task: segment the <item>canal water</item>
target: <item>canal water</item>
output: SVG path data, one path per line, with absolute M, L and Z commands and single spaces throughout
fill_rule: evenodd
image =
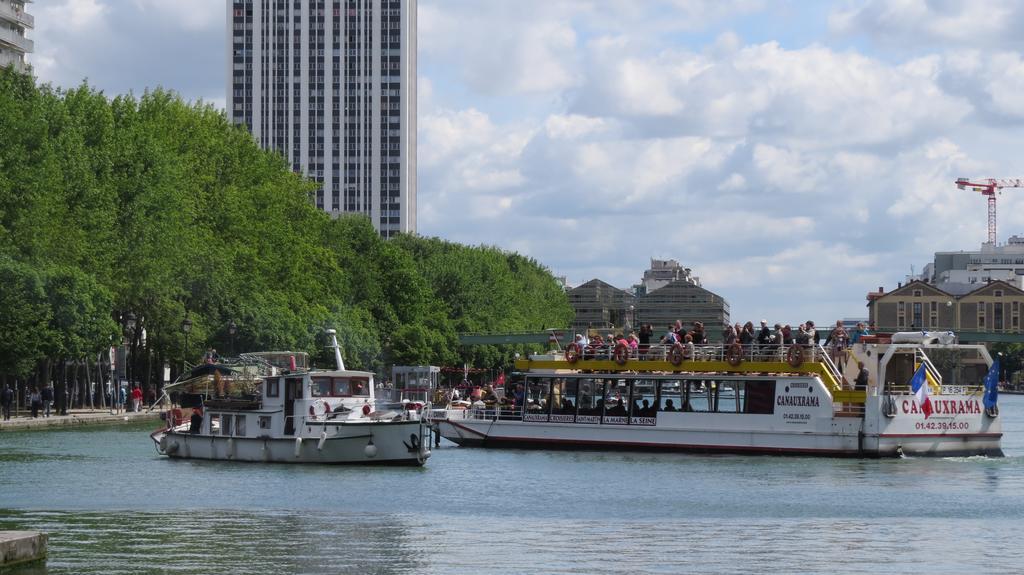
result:
M 51 534 L 48 566 L 14 573 L 442 573 L 744 573 L 759 572 L 850 573 L 1021 573 L 1024 566 L 1024 396 L 1001 396 L 1005 458 L 967 458 L 878 460 L 460 449 L 449 444 L 436 450 L 425 468 L 364 468 L 172 461 L 158 457 L 147 434 L 155 424 L 0 434 L 0 529 L 42 530 Z

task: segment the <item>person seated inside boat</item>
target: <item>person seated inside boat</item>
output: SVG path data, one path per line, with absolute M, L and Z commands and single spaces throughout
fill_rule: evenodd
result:
M 642 405 L 639 409 L 634 411 L 634 416 L 643 417 L 651 417 L 655 415 L 655 411 L 650 404 L 649 399 L 642 399 Z
M 497 397 L 493 389 L 490 385 L 484 387 L 482 392 L 481 399 L 486 403 L 492 403 L 497 401 Z
M 576 410 L 574 404 L 570 399 L 566 398 L 563 402 L 562 413 L 567 414 L 575 414 Z
M 470 400 L 474 402 L 480 400 L 482 396 L 482 391 L 480 386 L 473 386 L 473 387 L 470 393 Z
M 627 411 L 625 407 L 623 399 L 619 398 L 616 402 L 614 406 L 606 410 L 606 415 L 611 416 L 627 416 Z
M 190 420 L 189 434 L 200 434 L 201 426 L 203 418 L 200 409 L 197 407 L 193 408 Z
M 673 400 L 671 399 L 667 399 L 663 411 L 668 412 L 674 412 L 678 411 L 674 404 Z

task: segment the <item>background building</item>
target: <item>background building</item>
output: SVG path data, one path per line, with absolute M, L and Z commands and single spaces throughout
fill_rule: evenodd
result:
M 699 279 L 691 275 L 691 269 L 682 267 L 676 260 L 652 260 L 650 269 L 646 270 L 640 284 L 633 286 L 633 292 L 614 287 L 600 279 L 594 279 L 567 291 L 570 303 L 577 313 L 571 329 L 578 332 L 592 329 L 601 331 L 638 329 L 641 324 L 652 324 L 658 337 L 663 334 L 668 325 L 680 319 L 690 328 L 695 320 L 704 323 L 709 340 L 721 340 L 723 326 L 730 321 L 729 304 L 725 299 L 701 287 Z
M 1017 341 L 1002 335 L 1019 335 L 1021 331 L 1021 315 L 1024 310 L 1024 292 L 1013 285 L 1002 281 L 993 281 L 973 286 L 968 290 L 950 292 L 932 284 L 921 281 L 914 281 L 887 293 L 882 290 L 868 295 L 869 320 L 879 332 L 888 333 L 900 331 L 955 331 L 963 342 Z
M 682 267 L 679 262 L 673 259 L 661 260 L 651 258 L 651 268 L 646 270 L 640 283 L 634 286 L 634 291 L 638 296 L 658 289 L 678 280 L 682 280 L 697 286 L 701 286 L 699 277 L 692 276 L 691 269 Z
M 416 0 L 228 0 L 228 114 L 235 123 L 245 124 L 263 147 L 280 151 L 293 168 L 321 184 L 314 199 L 318 207 L 332 214 L 357 213 L 368 215 L 383 237 L 416 232 Z
M 1019 289 L 1024 289 L 1024 238 L 1017 236 L 1011 236 L 1006 244 L 1000 245 L 984 243 L 979 250 L 967 251 L 935 252 L 934 261 L 925 266 L 921 274 L 908 277 L 907 282 L 922 281 L 935 285 L 945 291 L 957 293 L 965 293 L 991 281 L 1004 281 L 1013 285 Z
M 6 67 L 12 65 L 19 71 L 27 72 L 30 68 L 25 59 L 26 54 L 34 52 L 34 42 L 26 37 L 26 32 L 34 27 L 34 17 L 25 11 L 25 3 L 32 0 L 0 0 L 0 67 Z

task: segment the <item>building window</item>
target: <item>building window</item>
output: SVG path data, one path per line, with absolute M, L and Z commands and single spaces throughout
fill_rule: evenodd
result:
M 922 290 L 913 290 L 913 297 L 922 297 Z
M 938 327 L 938 302 L 932 301 L 930 304 L 930 318 L 929 323 L 930 327 L 934 328 Z
M 994 296 L 997 297 L 1003 297 L 1003 290 L 995 290 L 994 292 Z
M 985 305 L 983 302 L 978 304 L 977 320 L 978 328 L 981 329 L 985 329 L 986 325 L 985 310 Z
M 913 311 L 912 328 L 922 328 L 924 327 L 922 315 L 922 307 L 923 307 L 921 302 L 913 302 Z
M 897 327 L 901 328 L 905 326 L 905 302 L 901 301 L 897 303 Z
M 1000 331 L 1004 329 L 1003 303 L 1001 302 L 994 303 L 994 308 L 993 329 L 996 331 Z

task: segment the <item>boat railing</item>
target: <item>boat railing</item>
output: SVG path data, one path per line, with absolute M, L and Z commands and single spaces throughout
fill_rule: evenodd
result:
M 686 361 L 727 361 L 734 360 L 757 362 L 788 362 L 791 348 L 798 346 L 803 350 L 802 361 L 821 362 L 830 359 L 828 351 L 820 345 L 792 344 L 788 345 L 772 344 L 706 344 L 689 346 L 681 343 L 682 359 Z M 629 348 L 626 357 L 631 360 L 650 361 L 665 361 L 671 359 L 674 352 L 675 344 L 659 344 Z M 579 359 L 588 360 L 613 360 L 617 359 L 616 346 L 599 345 L 589 345 L 584 347 Z M 554 351 L 553 356 L 557 359 L 566 359 L 566 351 Z M 830 361 L 830 369 L 834 374 L 839 375 L 834 363 Z

